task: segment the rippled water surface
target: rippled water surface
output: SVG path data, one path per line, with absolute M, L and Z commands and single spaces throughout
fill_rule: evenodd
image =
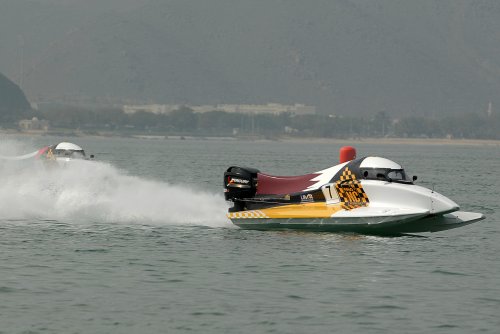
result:
M 227 206 L 222 197 L 222 172 L 230 165 L 252 166 L 271 174 L 298 174 L 319 170 L 336 163 L 340 144 L 332 143 L 249 142 L 205 140 L 160 140 L 76 138 L 70 140 L 96 155 L 97 162 L 69 165 L 56 170 L 18 163 L 0 164 L 0 333 L 332 333 L 469 333 L 474 332 L 497 333 L 500 325 L 500 261 L 499 167 L 500 149 L 498 145 L 480 146 L 392 145 L 357 144 L 358 156 L 381 155 L 402 163 L 411 175 L 417 174 L 421 185 L 432 188 L 455 200 L 465 210 L 486 213 L 487 219 L 476 224 L 445 232 L 388 238 L 350 234 L 245 231 L 234 227 L 225 217 Z M 35 137 L 0 137 L 0 155 L 30 152 L 44 145 L 58 142 L 66 138 Z

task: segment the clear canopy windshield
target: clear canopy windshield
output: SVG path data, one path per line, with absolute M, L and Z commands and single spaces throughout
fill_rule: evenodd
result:
M 398 169 L 376 168 L 368 168 L 363 170 L 362 168 L 361 173 L 365 179 L 380 180 L 392 182 L 413 183 L 407 176 L 404 169 Z
M 82 150 L 55 150 L 55 152 L 54 152 L 57 157 L 64 157 L 76 159 L 85 159 L 85 152 Z
M 389 170 L 388 174 L 387 172 L 387 177 L 388 177 L 393 180 L 398 181 L 409 181 L 406 176 L 405 172 L 402 168 L 401 170 Z

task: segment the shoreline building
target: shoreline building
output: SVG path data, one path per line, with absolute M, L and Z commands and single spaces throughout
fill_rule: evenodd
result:
M 267 104 L 228 104 L 206 105 L 195 106 L 187 105 L 161 105 L 157 104 L 143 105 L 123 105 L 123 111 L 127 114 L 132 114 L 138 112 L 149 112 L 155 114 L 168 114 L 183 107 L 186 107 L 192 110 L 196 113 L 203 113 L 215 111 L 221 111 L 229 113 L 252 114 L 269 114 L 278 115 L 288 113 L 295 115 L 312 115 L 316 114 L 316 107 L 302 104 L 287 105 L 275 103 L 269 103 Z
M 32 131 L 36 131 L 47 132 L 49 128 L 49 121 L 41 119 L 41 120 L 36 117 L 31 118 L 33 119 L 23 119 L 18 122 L 18 125 L 21 131 L 25 132 Z
M 274 103 L 269 103 L 264 105 L 252 104 L 219 104 L 214 106 L 206 105 L 189 107 L 195 112 L 200 113 L 214 111 L 222 111 L 230 113 L 253 114 L 268 114 L 279 115 L 284 113 L 288 113 L 296 115 L 312 115 L 316 113 L 316 107 L 312 106 L 307 106 L 303 104 L 286 105 Z
M 123 110 L 125 114 L 133 114 L 137 112 L 147 112 L 155 114 L 166 114 L 170 113 L 175 110 L 177 110 L 182 106 L 178 105 L 167 105 L 153 104 L 149 104 L 147 105 L 123 105 L 122 110 Z

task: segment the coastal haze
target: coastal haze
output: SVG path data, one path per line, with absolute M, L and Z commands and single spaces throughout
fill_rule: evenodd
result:
M 353 0 L 331 1 L 248 1 L 118 0 L 96 1 L 56 0 L 2 0 L 0 13 L 1 71 L 22 87 L 30 101 L 87 102 L 94 101 L 200 105 L 227 103 L 243 104 L 298 103 L 315 106 L 319 113 L 369 115 L 385 110 L 393 116 L 411 114 L 428 116 L 487 111 L 491 102 L 494 110 L 499 103 L 500 77 L 500 3 L 496 1 L 365 1 Z

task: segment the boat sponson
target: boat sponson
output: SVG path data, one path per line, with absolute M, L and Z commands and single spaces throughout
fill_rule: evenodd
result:
M 412 233 L 435 232 L 461 227 L 481 220 L 486 217 L 482 214 L 478 213 L 457 211 L 457 212 L 437 216 L 431 215 L 424 216 L 420 215 L 396 216 L 381 216 L 374 220 L 373 217 L 361 217 L 353 218 L 341 217 L 319 218 L 282 218 L 278 219 L 274 218 L 231 218 L 232 222 L 236 225 L 244 229 L 261 230 L 281 230 L 286 229 L 316 231 L 333 232 L 350 232 L 370 234 L 393 234 Z

